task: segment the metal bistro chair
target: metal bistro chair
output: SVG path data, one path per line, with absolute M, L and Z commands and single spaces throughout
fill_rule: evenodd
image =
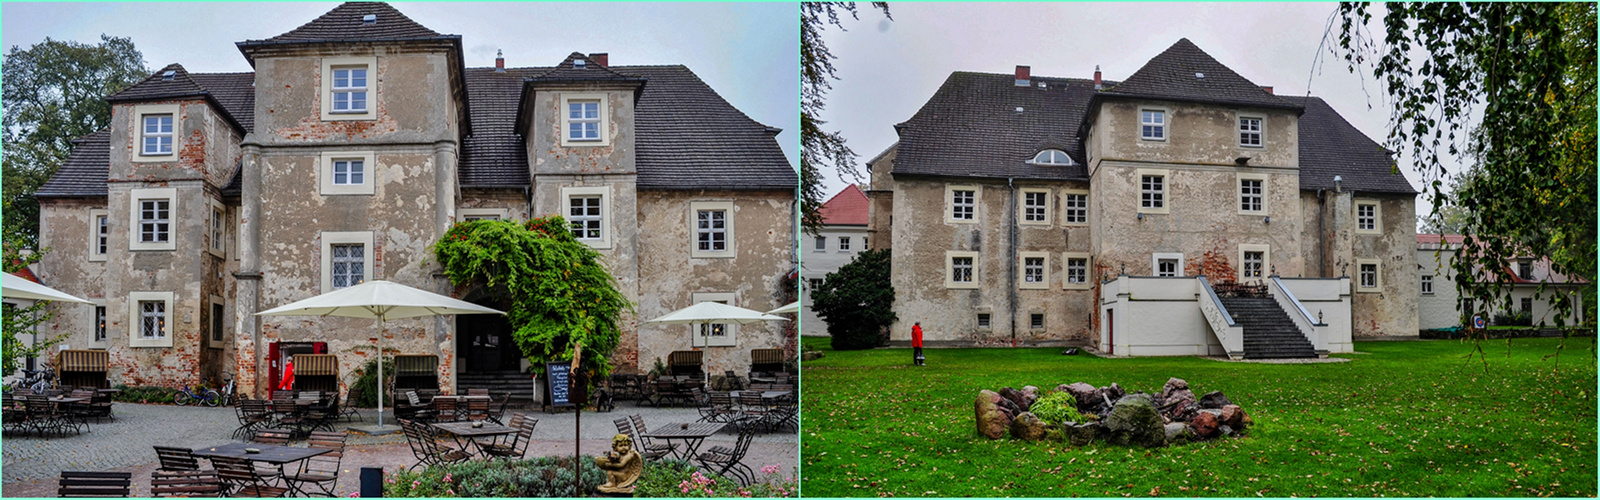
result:
M 128 472 L 97 472 L 75 471 L 61 471 L 58 483 L 58 497 L 128 497 L 130 492 L 132 474 Z
M 163 471 L 159 470 L 151 472 L 150 489 L 151 496 L 158 497 L 219 497 L 224 494 L 226 488 L 216 470 L 196 471 Z
M 510 443 L 495 443 L 485 444 L 481 446 L 482 451 L 491 456 L 511 460 L 519 460 L 524 456 L 538 421 L 519 413 L 513 415 L 509 426 L 517 430 Z
M 733 396 L 728 392 L 713 392 L 708 394 L 708 404 L 701 409 L 701 421 L 721 423 L 731 422 L 738 413 Z
M 415 458 L 419 461 L 409 468 L 421 467 L 462 462 L 470 459 L 470 455 L 463 451 L 440 445 L 437 440 L 436 432 L 426 424 L 409 420 L 399 420 Z
M 259 429 L 254 432 L 252 441 L 256 443 L 280 446 L 287 446 L 292 436 L 292 431 L 283 429 Z M 264 478 L 276 480 L 285 474 L 281 465 L 257 464 L 256 468 L 257 474 Z
M 510 403 L 511 395 L 508 391 L 497 403 L 492 403 L 487 415 L 487 419 L 498 424 L 503 424 L 502 419 L 504 418 L 505 412 Z
M 745 417 L 734 422 L 738 429 L 738 437 L 733 447 L 720 446 L 714 446 L 707 451 L 700 454 L 697 458 L 702 468 L 713 471 L 719 475 L 727 476 L 732 475 L 743 487 L 751 484 L 755 479 L 754 471 L 742 462 L 748 451 L 760 422 L 756 419 Z
M 452 422 L 458 420 L 458 402 L 455 398 L 441 397 L 436 397 L 433 401 L 434 420 L 437 422 Z
M 178 447 L 154 446 L 160 465 L 158 471 L 200 471 L 199 459 L 190 449 Z
M 624 417 L 613 420 L 619 434 L 627 435 L 633 442 L 633 449 L 640 453 L 643 458 L 654 460 L 659 459 L 667 455 L 673 449 L 663 445 L 656 445 L 652 446 L 645 444 L 644 437 L 639 434 L 630 422 L 629 417 Z
M 630 434 L 642 455 L 653 455 L 657 458 L 668 455 L 676 450 L 676 445 L 671 443 L 655 443 L 646 435 L 649 431 L 645 425 L 642 416 L 635 414 L 628 417 L 634 432 Z
M 487 420 L 489 416 L 491 401 L 487 399 L 477 398 L 473 398 L 465 401 L 464 420 L 473 421 Z
M 351 387 L 340 409 L 339 417 L 347 421 L 353 416 L 358 421 L 361 417 L 355 403 L 363 393 L 361 387 Z
M 304 486 L 309 484 L 316 487 L 325 496 L 332 497 L 337 486 L 338 475 L 342 460 L 342 454 L 346 445 L 347 434 L 342 432 L 312 432 L 308 437 L 308 446 L 312 448 L 328 449 L 332 451 L 306 459 L 297 473 L 285 474 L 284 478 L 292 491 L 301 495 L 311 496 Z
M 210 458 L 218 475 L 226 486 L 226 496 L 243 497 L 282 497 L 291 491 L 287 488 L 270 484 L 247 459 L 234 457 L 215 456 Z

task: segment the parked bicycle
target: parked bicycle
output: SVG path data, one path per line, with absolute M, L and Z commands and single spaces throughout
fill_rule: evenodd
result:
M 56 388 L 55 373 L 48 364 L 44 364 L 42 368 L 36 370 L 22 369 L 23 377 L 16 380 L 6 389 L 10 392 L 20 388 L 26 388 L 31 390 L 35 393 L 41 393 L 47 390 Z
M 193 402 L 199 405 L 214 407 L 218 406 L 222 399 L 221 395 L 216 390 L 200 388 L 192 389 L 188 386 L 186 386 L 174 395 L 174 404 L 183 406 Z
M 237 404 L 238 400 L 236 392 L 236 383 L 232 378 L 227 379 L 220 392 L 220 405 L 225 406 L 233 406 Z

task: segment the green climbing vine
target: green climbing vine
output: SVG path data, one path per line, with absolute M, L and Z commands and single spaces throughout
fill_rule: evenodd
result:
M 602 264 L 601 255 L 572 236 L 567 222 L 559 215 L 524 222 L 485 220 L 456 223 L 433 247 L 434 254 L 455 286 L 484 287 L 490 295 L 507 299 L 510 304 L 507 314 L 517 344 L 536 372 L 542 374 L 545 362 L 570 361 L 574 343 L 584 346 L 579 369 L 593 381 L 610 375 L 610 357 L 620 339 L 619 319 L 633 306 L 615 286 L 615 281 Z

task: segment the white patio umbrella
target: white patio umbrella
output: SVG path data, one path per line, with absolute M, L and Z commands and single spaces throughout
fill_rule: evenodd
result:
M 257 313 L 264 316 L 336 316 L 379 320 L 378 350 L 379 356 L 378 381 L 383 382 L 381 345 L 385 322 L 389 319 L 466 314 L 505 314 L 500 311 L 388 281 L 376 280 L 326 293 L 307 299 Z M 378 428 L 383 429 L 383 387 L 378 390 Z
M 767 312 L 766 314 L 776 315 L 777 314 L 783 314 L 798 313 L 800 310 L 798 301 L 796 301 Z
M 751 324 L 766 321 L 787 321 L 789 319 L 748 309 L 715 302 L 701 302 L 691 306 L 677 310 L 660 317 L 646 321 L 646 323 L 671 324 L 720 323 Z
M 91 302 L 9 273 L 4 273 L 4 277 L 0 279 L 0 295 L 10 298 L 33 300 L 44 300 L 90 304 Z

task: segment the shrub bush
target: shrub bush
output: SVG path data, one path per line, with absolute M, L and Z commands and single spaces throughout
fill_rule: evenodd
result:
M 1531 313 L 1526 311 L 1516 311 L 1509 313 L 1499 313 L 1494 315 L 1492 319 L 1495 326 L 1531 326 L 1532 322 Z
M 169 404 L 173 402 L 177 389 L 153 386 L 132 387 L 120 384 L 114 387 L 122 392 L 113 394 L 113 400 L 119 402 L 142 403 Z
M 365 408 L 376 408 L 378 399 L 377 359 L 370 359 L 354 372 L 358 379 L 350 386 L 352 390 L 359 389 L 358 397 L 353 401 L 357 406 Z M 390 387 L 394 378 L 394 368 L 393 357 L 383 357 L 383 372 L 385 380 L 384 387 Z M 388 405 L 392 406 L 394 402 L 386 401 Z
M 461 497 L 538 498 L 573 497 L 573 458 L 569 456 L 557 457 L 541 457 L 518 461 L 488 460 L 429 467 L 420 471 L 403 470 L 388 473 L 384 486 L 384 497 Z M 579 460 L 582 471 L 584 496 L 594 496 L 597 492 L 596 487 L 605 482 L 605 473 L 594 464 L 593 457 L 584 456 Z
M 868 349 L 884 345 L 887 339 L 882 332 L 898 318 L 892 308 L 895 294 L 890 278 L 891 257 L 888 250 L 869 250 L 856 254 L 852 261 L 826 276 L 822 285 L 811 293 L 812 310 L 827 323 L 832 348 L 839 350 Z
M 1086 416 L 1079 412 L 1075 398 L 1070 393 L 1051 391 L 1036 401 L 1029 410 L 1042 421 L 1048 424 L 1060 424 L 1068 422 L 1081 423 L 1088 421 Z

